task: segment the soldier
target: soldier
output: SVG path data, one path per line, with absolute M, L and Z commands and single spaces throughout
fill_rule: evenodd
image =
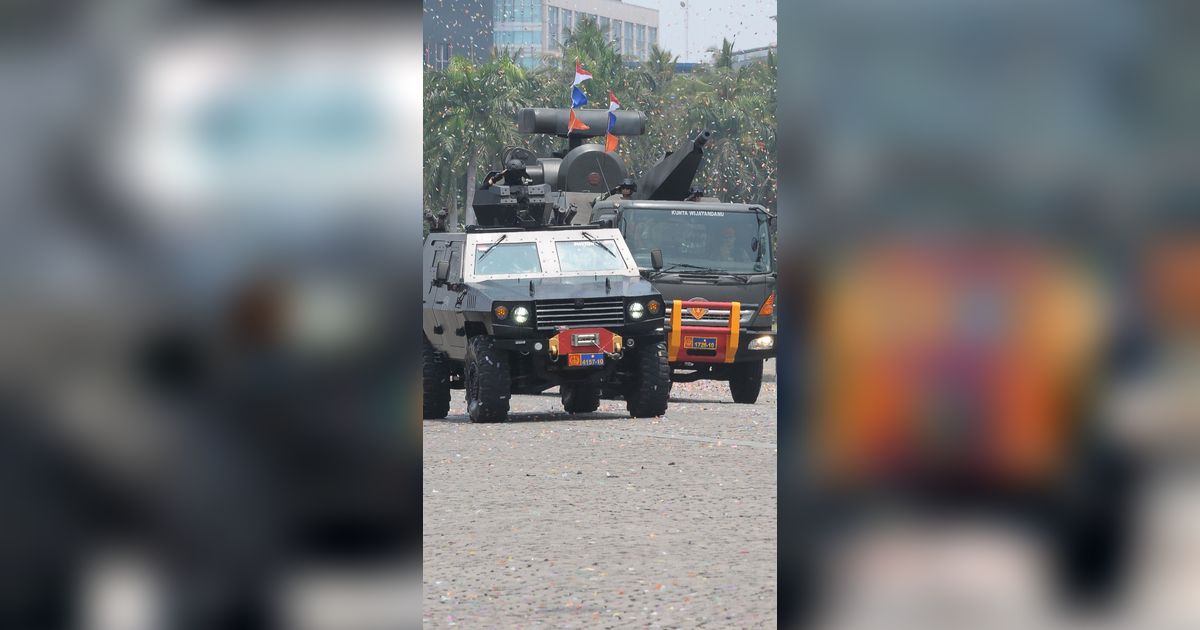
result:
M 721 230 L 719 239 L 717 245 L 718 255 L 720 260 L 727 261 L 734 260 L 736 251 L 736 231 L 734 227 L 730 226 L 726 226 Z M 740 259 L 741 255 L 736 257 Z
M 438 212 L 434 212 L 427 209 L 424 213 L 424 220 L 429 227 L 429 231 L 439 233 L 447 231 L 447 223 L 448 211 L 445 207 Z
M 699 202 L 703 196 L 704 192 L 703 187 L 693 186 L 689 191 L 685 201 L 695 202 Z
M 507 161 L 505 169 L 486 178 L 482 188 L 486 189 L 502 180 L 504 184 L 509 186 L 524 185 L 530 181 L 526 174 L 526 166 L 523 160 L 514 158 Z
M 626 177 L 618 188 L 618 191 L 623 199 L 631 199 L 633 194 L 637 191 L 636 183 L 632 177 Z

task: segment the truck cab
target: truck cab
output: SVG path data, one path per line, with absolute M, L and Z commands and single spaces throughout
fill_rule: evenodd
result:
M 624 199 L 609 197 L 595 202 L 590 218 L 604 225 L 612 225 L 621 232 L 642 274 L 653 282 L 665 299 L 668 351 L 674 382 L 689 382 L 703 379 L 728 380 L 735 402 L 754 403 L 761 387 L 763 360 L 775 356 L 774 306 L 777 274 L 774 247 L 775 217 L 760 206 L 704 200 L 696 202 Z

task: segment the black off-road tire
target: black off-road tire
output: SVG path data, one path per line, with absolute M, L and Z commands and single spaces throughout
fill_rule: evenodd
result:
M 484 336 L 477 336 L 470 339 L 467 349 L 464 370 L 465 391 L 469 418 L 474 423 L 504 422 L 507 417 L 511 392 L 510 369 L 508 357 L 506 353 L 495 348 L 491 338 Z
M 442 419 L 448 416 L 450 399 L 449 366 L 445 355 L 434 348 L 427 338 L 423 337 L 423 396 L 422 400 L 423 414 L 423 419 Z
M 668 361 L 666 342 L 660 342 L 640 346 L 631 358 L 634 362 L 634 376 L 625 393 L 628 413 L 635 418 L 644 418 L 660 416 L 666 412 L 671 388 L 671 369 Z
M 754 404 L 760 392 L 762 382 L 764 363 L 763 359 L 754 361 L 735 363 L 731 365 L 731 371 L 729 381 L 729 386 L 734 402 L 744 404 Z
M 589 384 L 580 384 L 576 385 L 564 385 L 560 387 L 562 403 L 565 411 L 569 413 L 588 413 L 596 411 L 599 407 L 601 395 L 600 387 Z
M 1077 458 L 1078 462 L 1070 492 L 1054 501 L 1054 523 L 1048 528 L 1055 540 L 1055 567 L 1060 591 L 1070 605 L 1084 608 L 1098 606 L 1120 592 L 1124 575 L 1130 562 L 1132 531 L 1135 526 L 1134 505 L 1140 483 L 1132 457 L 1113 444 L 1099 444 L 1091 446 Z

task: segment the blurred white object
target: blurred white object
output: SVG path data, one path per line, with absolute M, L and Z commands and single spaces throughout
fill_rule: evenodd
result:
M 335 567 L 309 567 L 296 571 L 286 582 L 280 593 L 278 602 L 282 611 L 283 627 L 293 630 L 392 630 L 413 626 L 421 611 L 420 567 L 401 562 L 369 569 L 339 569 Z
M 982 520 L 958 520 L 949 522 L 923 519 L 916 521 L 885 521 L 848 541 L 842 552 L 834 580 L 833 614 L 825 628 L 886 629 L 908 628 L 930 630 L 938 628 L 1007 629 L 1045 627 L 1053 613 L 1049 575 L 1035 538 L 1001 523 Z
M 335 210 L 343 222 L 347 212 L 379 212 L 381 206 L 420 188 L 420 170 L 410 159 L 421 141 L 420 114 L 422 81 L 419 64 L 410 63 L 406 40 L 408 25 L 302 25 L 282 23 L 267 29 L 213 25 L 195 28 L 147 43 L 131 64 L 129 97 L 111 130 L 111 177 L 152 224 L 168 232 L 193 231 L 219 223 L 287 230 L 320 228 Z M 370 218 L 396 220 L 394 211 Z
M 157 630 L 163 627 L 165 594 L 160 587 L 163 582 L 155 573 L 145 555 L 126 551 L 110 551 L 96 556 L 83 577 L 84 582 L 81 609 L 84 629 L 89 630 Z

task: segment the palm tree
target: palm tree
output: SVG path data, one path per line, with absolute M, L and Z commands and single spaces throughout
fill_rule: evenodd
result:
M 707 129 L 714 132 L 714 140 L 706 151 L 706 163 L 700 177 L 705 187 L 728 201 L 754 202 L 774 206 L 776 200 L 775 139 L 776 92 L 774 58 L 769 56 L 766 64 L 754 64 L 738 69 L 732 68 L 733 43 L 725 39 L 720 49 L 712 48 L 714 59 L 712 66 L 694 77 L 687 87 L 690 93 L 683 97 L 689 104 L 686 113 L 686 120 L 692 129 Z
M 727 39 L 723 38 L 721 48 L 711 47 L 706 50 L 713 54 L 713 68 L 726 68 L 731 69 L 733 66 L 733 51 L 734 43 Z
M 661 48 L 656 44 L 652 44 L 647 60 L 642 65 L 643 71 L 650 82 L 651 90 L 657 92 L 665 92 L 668 88 L 675 75 L 675 67 L 679 59 L 677 55 L 673 56 L 669 51 Z
M 503 53 L 494 55 L 478 68 L 465 58 L 455 57 L 444 73 L 427 73 L 425 101 L 425 157 L 426 179 L 434 188 L 427 191 L 427 202 L 437 199 L 457 201 L 457 190 L 460 183 L 465 183 L 465 203 L 468 223 L 474 222 L 472 205 L 479 166 L 496 162 L 505 147 L 514 144 L 517 138 L 515 116 L 517 110 L 530 104 L 529 95 L 536 92 L 536 83 L 519 64 L 514 56 Z M 465 173 L 465 182 L 458 180 L 459 173 Z
M 593 79 L 582 86 L 592 102 L 589 107 L 603 107 L 609 87 L 619 96 L 625 109 L 644 111 L 648 118 L 647 135 L 623 138 L 618 151 L 635 174 L 650 166 L 666 150 L 674 149 L 687 135 L 704 128 L 715 132 L 715 140 L 707 146 L 705 165 L 697 181 L 726 200 L 753 202 L 775 208 L 777 192 L 776 143 L 776 57 L 737 68 L 732 67 L 733 42 L 724 41 L 719 51 L 714 48 L 714 64 L 692 74 L 675 74 L 676 56 L 654 46 L 648 60 L 635 70 L 626 66 L 622 57 L 592 20 L 584 20 L 564 38 L 562 62 L 533 71 L 524 70 L 513 56 L 502 51 L 477 67 L 465 59 L 454 59 L 446 71 L 425 73 L 425 187 L 427 208 L 456 207 L 464 201 L 470 213 L 479 168 L 496 163 L 505 147 L 521 141 L 539 156 L 562 148 L 560 138 L 542 135 L 519 137 L 513 121 L 516 110 L 523 106 L 566 107 L 576 58 L 593 74 Z

